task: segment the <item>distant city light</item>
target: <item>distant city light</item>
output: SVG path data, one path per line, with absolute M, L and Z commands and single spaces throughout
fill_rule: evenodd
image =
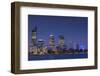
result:
M 80 49 L 84 49 L 83 50 L 85 49 L 84 45 L 80 45 Z

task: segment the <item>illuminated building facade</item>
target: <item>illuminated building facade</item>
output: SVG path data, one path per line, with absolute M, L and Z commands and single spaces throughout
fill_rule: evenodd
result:
M 49 38 L 49 47 L 51 52 L 52 50 L 52 53 L 57 54 L 58 53 L 55 45 L 55 40 L 54 35 L 50 35 Z
M 49 46 L 54 47 L 55 46 L 55 42 L 54 35 L 50 35 L 49 38 Z
M 76 49 L 74 49 L 74 44 L 73 43 L 71 40 L 67 47 L 66 43 L 65 45 L 65 39 L 63 35 L 59 35 L 58 38 L 58 43 L 55 43 L 55 36 L 51 34 L 50 36 L 49 34 L 48 43 L 47 45 L 46 45 L 44 40 L 42 39 L 37 39 L 37 27 L 34 27 L 32 31 L 32 45 L 29 49 L 29 53 L 32 53 L 34 55 L 38 55 L 53 54 L 62 54 L 60 53 L 67 54 L 75 54 L 84 53 L 83 51 L 85 50 L 81 49 L 80 50 L 79 44 L 76 44 L 75 47 L 76 45 Z M 86 52 L 85 53 L 87 53 L 87 49 Z
M 59 38 L 58 44 L 61 46 L 65 45 L 64 44 L 64 36 L 60 35 Z
M 37 42 L 37 27 L 35 26 L 32 31 L 32 40 L 33 46 L 36 46 Z

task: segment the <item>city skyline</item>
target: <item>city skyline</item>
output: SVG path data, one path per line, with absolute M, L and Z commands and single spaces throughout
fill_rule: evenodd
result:
M 31 33 L 35 25 L 37 28 L 37 38 L 39 39 L 43 39 L 48 46 L 48 39 L 49 35 L 54 35 L 55 39 L 55 43 L 57 46 L 58 42 L 58 37 L 59 35 L 63 35 L 65 38 L 65 44 L 67 45 L 71 42 L 73 42 L 75 44 L 74 49 L 76 46 L 76 44 L 79 44 L 80 48 L 84 48 L 86 49 L 88 48 L 87 39 L 87 25 L 88 27 L 87 23 L 87 19 L 88 21 L 87 17 L 71 17 L 55 16 L 50 16 L 34 15 L 29 15 L 28 18 L 28 26 L 29 24 L 28 29 L 28 40 L 30 45 L 31 43 L 32 37 L 31 39 L 32 34 L 33 33 Z

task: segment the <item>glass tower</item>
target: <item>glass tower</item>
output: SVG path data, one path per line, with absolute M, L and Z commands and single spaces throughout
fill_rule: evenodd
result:
M 36 46 L 37 42 L 37 27 L 35 26 L 32 31 L 32 40 L 33 46 Z

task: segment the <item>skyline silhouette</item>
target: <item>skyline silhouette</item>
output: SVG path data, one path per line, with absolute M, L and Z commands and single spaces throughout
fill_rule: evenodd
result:
M 67 17 L 63 16 L 51 16 L 35 15 L 29 15 L 28 18 L 28 41 L 30 46 L 31 42 L 32 39 L 31 38 L 32 33 L 31 33 L 34 27 L 35 26 L 36 26 L 38 31 L 37 32 L 37 37 L 38 39 L 42 39 L 46 42 L 44 43 L 48 45 L 48 38 L 50 34 L 53 34 L 55 37 L 55 43 L 57 46 L 58 42 L 58 35 L 63 35 L 65 37 L 65 41 L 66 45 L 70 44 L 72 41 L 74 45 L 76 44 L 80 44 L 79 45 L 80 48 L 84 48 L 87 49 L 88 47 L 88 39 L 87 41 L 88 37 L 87 39 L 88 32 L 87 34 L 88 29 L 87 31 L 88 27 L 88 25 L 87 21 L 88 23 L 88 18 L 86 17 L 73 17 L 65 16 Z M 73 47 L 75 48 L 75 46 Z

